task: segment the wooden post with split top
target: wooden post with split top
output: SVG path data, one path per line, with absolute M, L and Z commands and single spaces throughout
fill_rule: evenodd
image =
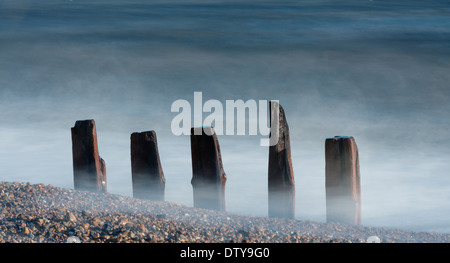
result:
M 98 148 L 96 128 L 94 120 L 76 121 L 75 126 L 71 128 L 74 178 L 74 189 L 83 190 L 94 192 L 107 192 L 106 175 L 106 168 L 105 161 L 100 157 Z

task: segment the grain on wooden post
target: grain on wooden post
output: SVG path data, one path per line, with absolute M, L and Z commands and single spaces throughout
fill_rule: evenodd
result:
M 73 161 L 74 179 L 74 188 L 76 189 L 94 192 L 106 192 L 106 169 L 104 161 L 102 163 L 98 148 L 96 128 L 94 120 L 80 120 L 75 122 L 75 126 L 71 128 Z
M 271 125 L 276 125 L 275 121 L 278 121 L 278 128 L 276 132 L 278 132 L 278 143 L 269 147 L 269 158 L 268 181 L 268 203 L 269 217 L 295 218 L 295 185 L 290 146 L 289 129 L 284 111 L 280 104 L 274 101 L 270 101 Z M 274 115 L 278 113 L 278 116 Z
M 131 134 L 131 159 L 132 177 L 133 197 L 143 199 L 158 201 L 164 201 L 165 189 L 165 179 L 159 156 L 156 133 L 155 131 L 148 131 L 144 132 Z
M 225 211 L 225 190 L 226 176 L 223 167 L 219 143 L 213 127 L 207 127 L 203 128 L 191 128 L 191 152 L 193 176 L 191 182 L 193 187 L 194 207 L 198 208 L 215 209 L 213 210 Z M 202 129 L 200 131 L 195 129 Z
M 333 138 L 327 138 L 325 144 L 326 172 L 326 200 L 327 222 L 337 222 L 354 225 L 361 225 L 361 199 L 360 176 L 358 149 L 354 138 L 347 136 L 337 136 Z

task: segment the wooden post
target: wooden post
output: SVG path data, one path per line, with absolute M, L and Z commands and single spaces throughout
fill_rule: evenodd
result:
M 97 140 L 96 128 L 94 120 L 85 120 L 81 121 L 76 121 L 75 126 L 71 128 L 73 161 L 74 179 L 74 188 L 76 189 L 94 192 L 106 192 L 106 168 L 104 160 L 99 155 Z
M 136 133 L 131 133 L 131 159 L 132 177 L 133 197 L 143 199 L 158 201 L 164 201 L 165 187 L 165 179 L 161 164 L 158 150 L 156 132 L 154 131 L 146 131 L 148 132 Z
M 193 175 L 191 182 L 193 187 L 194 207 L 201 208 L 212 209 L 221 211 L 225 211 L 225 190 L 226 176 L 223 167 L 218 139 L 212 127 L 208 127 L 204 128 L 191 128 L 191 151 Z M 195 129 L 201 129 L 201 133 L 200 131 L 195 132 Z
M 278 131 L 278 143 L 269 147 L 268 189 L 268 203 L 269 217 L 295 218 L 295 185 L 294 176 L 291 158 L 289 129 L 283 108 L 277 102 L 271 101 L 270 103 L 271 127 L 275 124 L 275 135 Z
M 107 178 L 106 167 L 106 163 L 103 158 L 100 157 L 102 156 L 99 156 L 100 160 L 101 179 L 101 186 L 102 184 L 101 192 L 107 193 Z
M 357 225 L 361 225 L 361 200 L 360 177 L 359 164 L 358 149 L 354 138 L 345 136 L 338 136 L 326 139 L 325 146 L 326 170 L 326 200 L 327 222 L 338 222 L 348 224 Z

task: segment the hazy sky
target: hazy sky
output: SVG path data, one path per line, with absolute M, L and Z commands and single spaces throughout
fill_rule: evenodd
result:
M 171 103 L 178 99 L 193 101 L 193 91 L 202 91 L 204 100 L 278 99 L 285 110 L 291 131 L 292 154 L 297 191 L 297 217 L 301 219 L 324 220 L 324 143 L 326 138 L 341 135 L 354 136 L 360 150 L 363 215 L 363 224 L 384 225 L 450 232 L 450 180 L 448 176 L 450 153 L 448 138 L 450 105 L 450 4 L 446 1 L 290 1 L 232 1 L 76 1 L 0 1 L 0 180 L 51 184 L 72 189 L 73 181 L 70 130 L 76 120 L 95 119 L 98 129 L 100 153 L 107 163 L 109 192 L 131 195 L 131 175 L 129 146 L 130 134 L 136 131 L 153 130 L 157 132 L 162 165 L 167 179 L 166 199 L 192 206 L 192 197 L 189 137 L 175 136 L 170 132 L 170 123 L 175 114 L 170 111 Z M 227 178 L 227 211 L 265 216 L 268 208 L 259 201 L 267 198 L 267 167 L 268 149 L 259 146 L 259 137 L 219 136 Z

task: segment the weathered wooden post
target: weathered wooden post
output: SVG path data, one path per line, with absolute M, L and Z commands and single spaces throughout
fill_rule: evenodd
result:
M 96 128 L 94 120 L 84 120 L 82 121 L 76 121 L 75 126 L 71 128 L 73 161 L 74 179 L 74 188 L 76 189 L 94 192 L 107 192 L 106 177 L 106 166 L 104 160 L 99 155 L 97 140 Z
M 327 138 L 325 144 L 326 172 L 326 200 L 327 222 L 338 222 L 348 224 L 357 225 L 361 225 L 361 198 L 360 177 L 359 164 L 358 149 L 354 138 L 346 136 L 337 136 L 333 138 Z
M 106 167 L 106 163 L 103 158 L 100 157 L 102 156 L 99 156 L 100 160 L 101 178 L 100 177 L 102 187 L 101 192 L 107 192 L 107 178 Z
M 221 211 L 225 211 L 225 191 L 226 175 L 224 171 L 222 161 L 218 139 L 212 127 L 207 127 L 203 128 L 191 128 L 191 149 L 193 176 L 191 182 L 193 187 L 194 207 L 201 208 L 212 209 Z M 195 132 L 196 129 L 202 129 L 199 131 Z
M 154 131 L 148 131 L 140 133 L 131 133 L 131 159 L 132 177 L 133 197 L 143 199 L 158 201 L 164 201 L 165 187 L 165 179 L 161 164 L 158 150 L 156 132 Z
M 279 103 L 271 100 L 270 105 L 270 124 L 275 126 L 275 133 L 278 133 L 278 143 L 269 147 L 268 189 L 268 210 L 269 217 L 295 218 L 295 185 L 294 176 L 291 158 L 290 142 L 289 133 L 289 129 L 284 111 Z M 272 134 L 271 134 L 271 136 L 277 136 Z

